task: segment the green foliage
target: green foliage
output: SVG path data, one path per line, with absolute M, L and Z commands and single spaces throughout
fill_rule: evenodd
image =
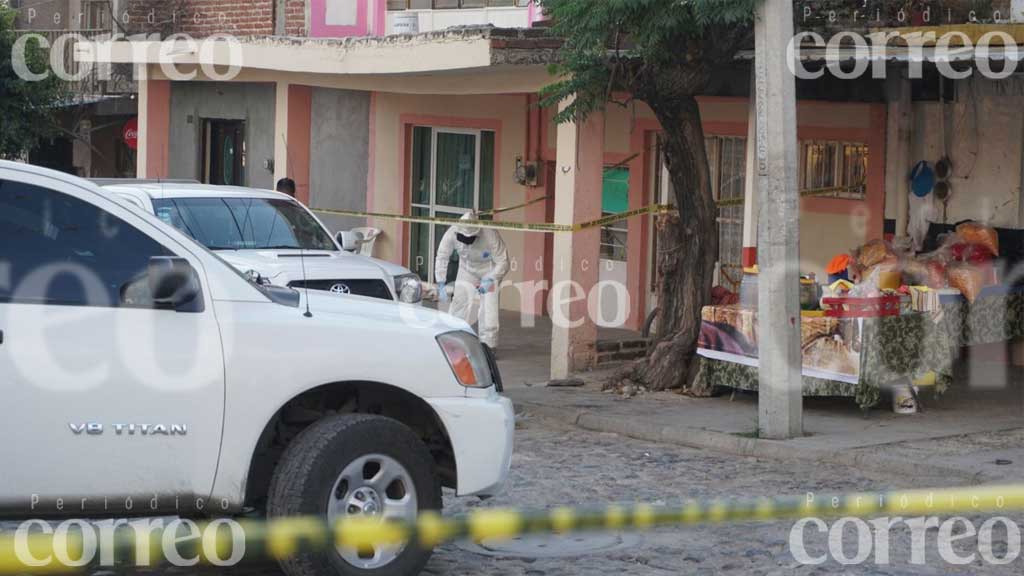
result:
M 0 2 L 0 158 L 19 158 L 38 143 L 40 139 L 49 136 L 53 130 L 54 106 L 65 98 L 65 84 L 53 74 L 40 81 L 28 81 L 19 77 L 15 70 L 14 47 L 19 35 L 14 31 L 15 11 Z M 25 48 L 25 63 L 31 72 L 39 74 L 49 71 L 49 52 L 30 39 Z
M 545 0 L 544 7 L 554 20 L 553 35 L 564 40 L 560 63 L 552 69 L 562 78 L 543 91 L 543 105 L 551 106 L 570 98 L 575 99 L 558 118 L 560 122 L 583 116 L 603 107 L 614 90 L 625 90 L 642 100 L 657 99 L 696 95 L 702 89 L 711 70 L 732 58 L 739 43 L 749 38 L 758 0 Z

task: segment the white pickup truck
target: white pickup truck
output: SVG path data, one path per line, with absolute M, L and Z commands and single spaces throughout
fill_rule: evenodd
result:
M 270 516 L 317 515 L 331 521 L 347 514 L 410 520 L 423 510 L 441 508 L 441 486 L 455 488 L 457 495 L 491 495 L 501 488 L 510 466 L 515 426 L 511 403 L 500 394 L 500 380 L 493 359 L 464 322 L 420 306 L 257 284 L 185 234 L 84 180 L 31 166 L 0 161 L 0 383 L 2 387 L 0 517 L 17 518 L 141 515 L 228 515 L 262 509 Z M 337 550 L 322 554 L 302 554 L 282 563 L 287 574 L 416 574 L 431 554 L 412 543 L 405 546 Z
M 262 283 L 419 304 L 422 299 L 422 285 L 419 276 L 408 269 L 390 262 L 351 253 L 342 249 L 343 232 L 333 238 L 324 225 L 309 209 L 285 194 L 263 190 L 182 182 L 163 183 L 123 181 L 101 183 L 104 189 L 131 202 L 195 239 L 241 271 Z

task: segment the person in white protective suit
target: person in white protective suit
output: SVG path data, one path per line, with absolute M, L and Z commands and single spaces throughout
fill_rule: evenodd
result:
M 451 255 L 456 251 L 459 256 L 459 269 L 449 313 L 470 323 L 479 307 L 478 331 L 481 342 L 493 349 L 498 348 L 499 320 L 499 296 L 501 282 L 510 269 L 506 247 L 499 233 L 495 230 L 460 224 L 450 227 L 441 240 L 436 256 L 435 271 L 441 302 L 447 301 L 446 283 Z M 474 211 L 463 215 L 462 221 L 478 221 L 478 216 Z

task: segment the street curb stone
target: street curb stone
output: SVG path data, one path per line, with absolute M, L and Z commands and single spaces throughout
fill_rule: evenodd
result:
M 580 409 L 551 406 L 523 400 L 516 400 L 517 407 L 528 411 L 539 417 L 572 425 L 589 431 L 613 433 L 636 439 L 685 446 L 741 456 L 779 460 L 794 460 L 831 463 L 888 474 L 904 475 L 911 478 L 931 476 L 957 479 L 971 485 L 998 482 L 1000 478 L 960 468 L 888 456 L 879 452 L 862 449 L 844 450 L 829 450 L 797 445 L 783 441 L 759 439 L 682 426 L 664 426 L 639 419 L 605 415 Z

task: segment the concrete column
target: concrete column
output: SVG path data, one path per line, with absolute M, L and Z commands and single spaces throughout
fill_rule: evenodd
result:
M 277 82 L 276 87 L 274 137 L 274 183 L 289 175 L 288 156 L 288 110 L 289 84 L 285 82 Z
M 137 72 L 139 90 L 138 103 L 139 128 L 136 176 L 140 178 L 168 178 L 169 158 L 170 89 L 170 82 L 166 80 L 153 80 L 148 77 L 146 66 L 142 64 Z
M 274 0 L 274 34 L 278 36 L 286 36 L 287 5 L 287 0 Z
M 756 68 L 752 67 L 751 95 L 749 102 L 745 176 L 743 235 L 742 262 L 743 267 L 751 267 L 757 264 L 758 226 L 758 206 L 757 133 L 757 101 L 752 89 L 756 84 Z
M 554 236 L 553 257 L 553 286 L 551 292 L 551 312 L 553 324 L 551 374 L 553 379 L 567 378 L 572 372 L 588 369 L 595 365 L 597 333 L 592 314 L 588 310 L 588 299 L 598 281 L 600 249 L 600 229 L 594 228 L 578 233 L 559 233 Z M 558 126 L 555 195 L 555 222 L 568 225 L 600 218 L 605 134 L 604 113 L 595 113 L 583 124 L 565 123 Z
M 308 86 L 292 85 L 286 82 L 278 82 L 276 91 L 274 163 L 274 182 L 289 176 L 296 182 L 296 198 L 306 204 L 310 204 L 310 179 L 311 117 L 312 89 Z
M 887 79 L 887 100 L 886 159 L 885 194 L 894 196 L 896 200 L 895 218 L 896 222 L 895 237 L 907 237 L 909 211 L 911 144 L 912 117 L 911 83 L 903 71 L 890 70 Z
M 795 78 L 787 60 L 787 46 L 793 35 L 793 0 L 766 0 L 759 5 L 756 27 L 756 79 L 755 86 L 757 121 L 756 139 L 759 192 L 758 258 L 760 267 L 759 290 L 760 361 L 759 376 L 759 433 L 762 438 L 785 439 L 802 435 L 801 320 L 799 301 L 799 194 L 797 186 L 797 130 Z

